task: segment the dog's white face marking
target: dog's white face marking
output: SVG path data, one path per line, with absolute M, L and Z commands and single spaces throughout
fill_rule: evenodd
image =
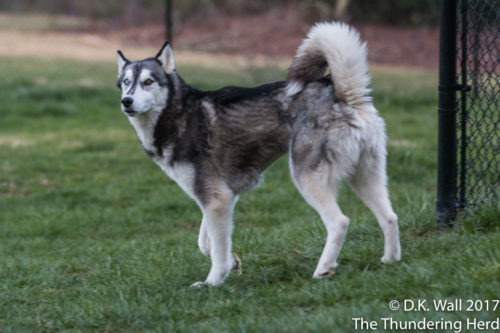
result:
M 161 86 L 155 79 L 152 72 L 146 68 L 142 69 L 139 73 L 134 73 L 133 68 L 126 68 L 122 79 L 120 83 L 122 91 L 122 101 L 121 108 L 128 116 L 133 117 L 149 111 L 155 111 L 160 112 L 165 107 L 168 94 L 168 88 L 165 86 Z M 130 101 L 130 106 L 122 102 L 128 100 Z

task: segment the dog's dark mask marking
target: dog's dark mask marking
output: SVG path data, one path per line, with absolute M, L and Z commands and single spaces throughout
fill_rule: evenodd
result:
M 167 74 L 163 70 L 159 61 L 155 58 L 149 58 L 144 60 L 131 63 L 126 63 L 120 76 L 117 81 L 117 85 L 119 89 L 122 89 L 122 83 L 126 72 L 130 69 L 132 69 L 131 85 L 125 87 L 127 95 L 132 95 L 134 94 L 138 84 L 139 84 L 143 87 L 145 82 L 140 82 L 140 75 L 144 69 L 148 69 L 151 73 L 152 77 L 156 83 L 163 87 L 167 86 L 168 84 Z

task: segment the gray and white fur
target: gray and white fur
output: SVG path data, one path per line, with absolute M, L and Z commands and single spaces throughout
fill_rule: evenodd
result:
M 263 171 L 281 156 L 288 152 L 292 179 L 304 198 L 320 215 L 327 230 L 327 241 L 313 277 L 318 278 L 329 276 L 337 265 L 337 258 L 350 222 L 337 205 L 337 190 L 341 181 L 345 180 L 375 215 L 384 235 L 385 244 L 382 262 L 389 263 L 400 260 L 401 255 L 397 216 L 392 210 L 387 189 L 385 124 L 370 100 L 368 85 L 370 80 L 366 58 L 366 45 L 361 42 L 357 32 L 343 23 L 320 23 L 313 27 L 299 48 L 286 80 L 251 88 L 228 87 L 213 91 L 201 91 L 188 86 L 176 72 L 172 48 L 167 42 L 155 57 L 132 63 L 118 50 L 118 86 L 122 92 L 121 109 L 128 117 L 145 151 L 160 168 L 197 202 L 203 213 L 198 242 L 201 252 L 211 259 L 212 267 L 205 281 L 194 284 L 220 285 L 231 271 L 241 271 L 240 261 L 232 252 L 233 210 L 240 194 L 259 185 Z M 331 73 L 324 77 L 328 67 Z

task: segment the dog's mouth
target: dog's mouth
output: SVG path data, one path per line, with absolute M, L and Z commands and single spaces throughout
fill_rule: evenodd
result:
M 132 117 L 136 116 L 139 112 L 136 111 L 131 109 L 127 109 L 123 111 L 129 116 Z

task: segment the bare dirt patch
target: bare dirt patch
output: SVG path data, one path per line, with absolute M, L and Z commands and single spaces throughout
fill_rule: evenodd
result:
M 47 32 L 10 31 L 0 31 L 0 56 L 51 59 L 70 59 L 84 61 L 116 61 L 116 50 L 121 49 L 126 50 L 127 57 L 134 60 L 151 56 L 157 53 L 160 42 L 148 44 L 144 43 L 135 43 L 128 39 L 120 36 L 124 33 L 114 34 Z M 176 63 L 183 65 L 193 65 L 211 67 L 239 67 L 272 65 L 279 66 L 284 66 L 289 63 L 289 59 L 284 60 L 278 57 L 271 57 L 264 55 L 256 55 L 252 57 L 238 54 L 216 54 L 197 50 L 193 51 L 179 48 L 176 52 Z M 44 84 L 43 77 L 37 83 Z

